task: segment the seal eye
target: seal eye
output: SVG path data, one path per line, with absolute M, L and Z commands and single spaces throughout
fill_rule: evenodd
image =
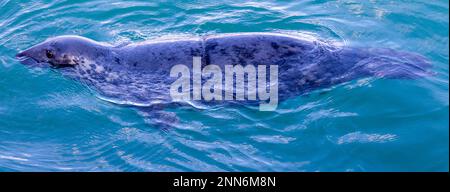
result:
M 51 59 L 52 57 L 53 59 L 54 55 L 50 50 L 46 50 L 46 56 Z

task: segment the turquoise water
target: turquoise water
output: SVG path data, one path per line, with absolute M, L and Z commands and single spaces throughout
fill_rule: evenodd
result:
M 0 171 L 449 171 L 449 5 L 448 1 L 344 1 L 229 1 L 215 2 L 203 0 L 147 2 L 143 1 L 34 1 L 0 0 Z M 136 109 L 112 104 L 99 99 L 88 88 L 49 69 L 31 69 L 25 67 L 13 58 L 16 53 L 48 38 L 59 35 L 74 34 L 113 44 L 124 42 L 137 42 L 167 35 L 200 35 L 233 32 L 267 32 L 306 33 L 328 41 L 340 42 L 349 46 L 385 47 L 419 53 L 425 56 L 432 62 L 435 75 L 415 80 L 394 80 L 371 78 L 357 80 L 282 102 L 276 112 L 264 112 L 242 107 L 229 107 L 200 110 L 189 108 L 177 108 L 165 109 L 177 113 L 181 125 L 165 131 L 152 126 Z

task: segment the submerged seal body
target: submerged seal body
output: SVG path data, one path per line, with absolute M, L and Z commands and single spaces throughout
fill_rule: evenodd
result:
M 169 72 L 174 65 L 181 64 L 193 67 L 193 57 L 202 57 L 202 66 L 213 64 L 218 66 L 231 65 L 278 65 L 278 90 L 280 100 L 300 95 L 309 91 L 320 88 L 327 87 L 359 78 L 374 76 L 390 78 L 411 78 L 420 77 L 426 74 L 431 66 L 424 57 L 416 54 L 398 51 L 389 49 L 338 47 L 313 39 L 307 39 L 289 35 L 266 33 L 240 33 L 181 39 L 153 41 L 117 46 L 101 43 L 80 36 L 61 36 L 49 39 L 18 54 L 17 57 L 23 58 L 22 63 L 30 65 L 44 65 L 49 64 L 65 75 L 83 82 L 98 91 L 104 97 L 121 103 L 137 105 L 145 105 L 155 103 L 170 103 L 169 87 L 176 79 L 170 77 Z

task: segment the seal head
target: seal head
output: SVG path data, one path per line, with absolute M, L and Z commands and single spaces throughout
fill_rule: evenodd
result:
M 48 39 L 45 41 L 19 53 L 15 56 L 24 64 L 28 65 L 32 65 L 45 66 L 45 64 L 49 64 L 52 67 L 58 68 L 67 67 L 73 67 L 79 64 L 85 60 L 92 56 L 93 51 L 97 52 L 102 49 L 103 45 L 101 45 L 97 42 L 90 40 L 90 39 L 78 36 L 59 36 L 57 37 Z

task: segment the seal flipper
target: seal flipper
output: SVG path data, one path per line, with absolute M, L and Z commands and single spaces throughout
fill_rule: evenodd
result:
M 414 79 L 434 74 L 429 70 L 432 68 L 432 64 L 423 56 L 413 53 L 382 48 L 345 48 L 340 55 L 340 62 L 341 66 L 348 66 L 346 71 L 351 71 L 346 75 L 348 76 L 347 80 L 356 79 L 356 78 L 368 76 L 383 77 L 395 79 Z

